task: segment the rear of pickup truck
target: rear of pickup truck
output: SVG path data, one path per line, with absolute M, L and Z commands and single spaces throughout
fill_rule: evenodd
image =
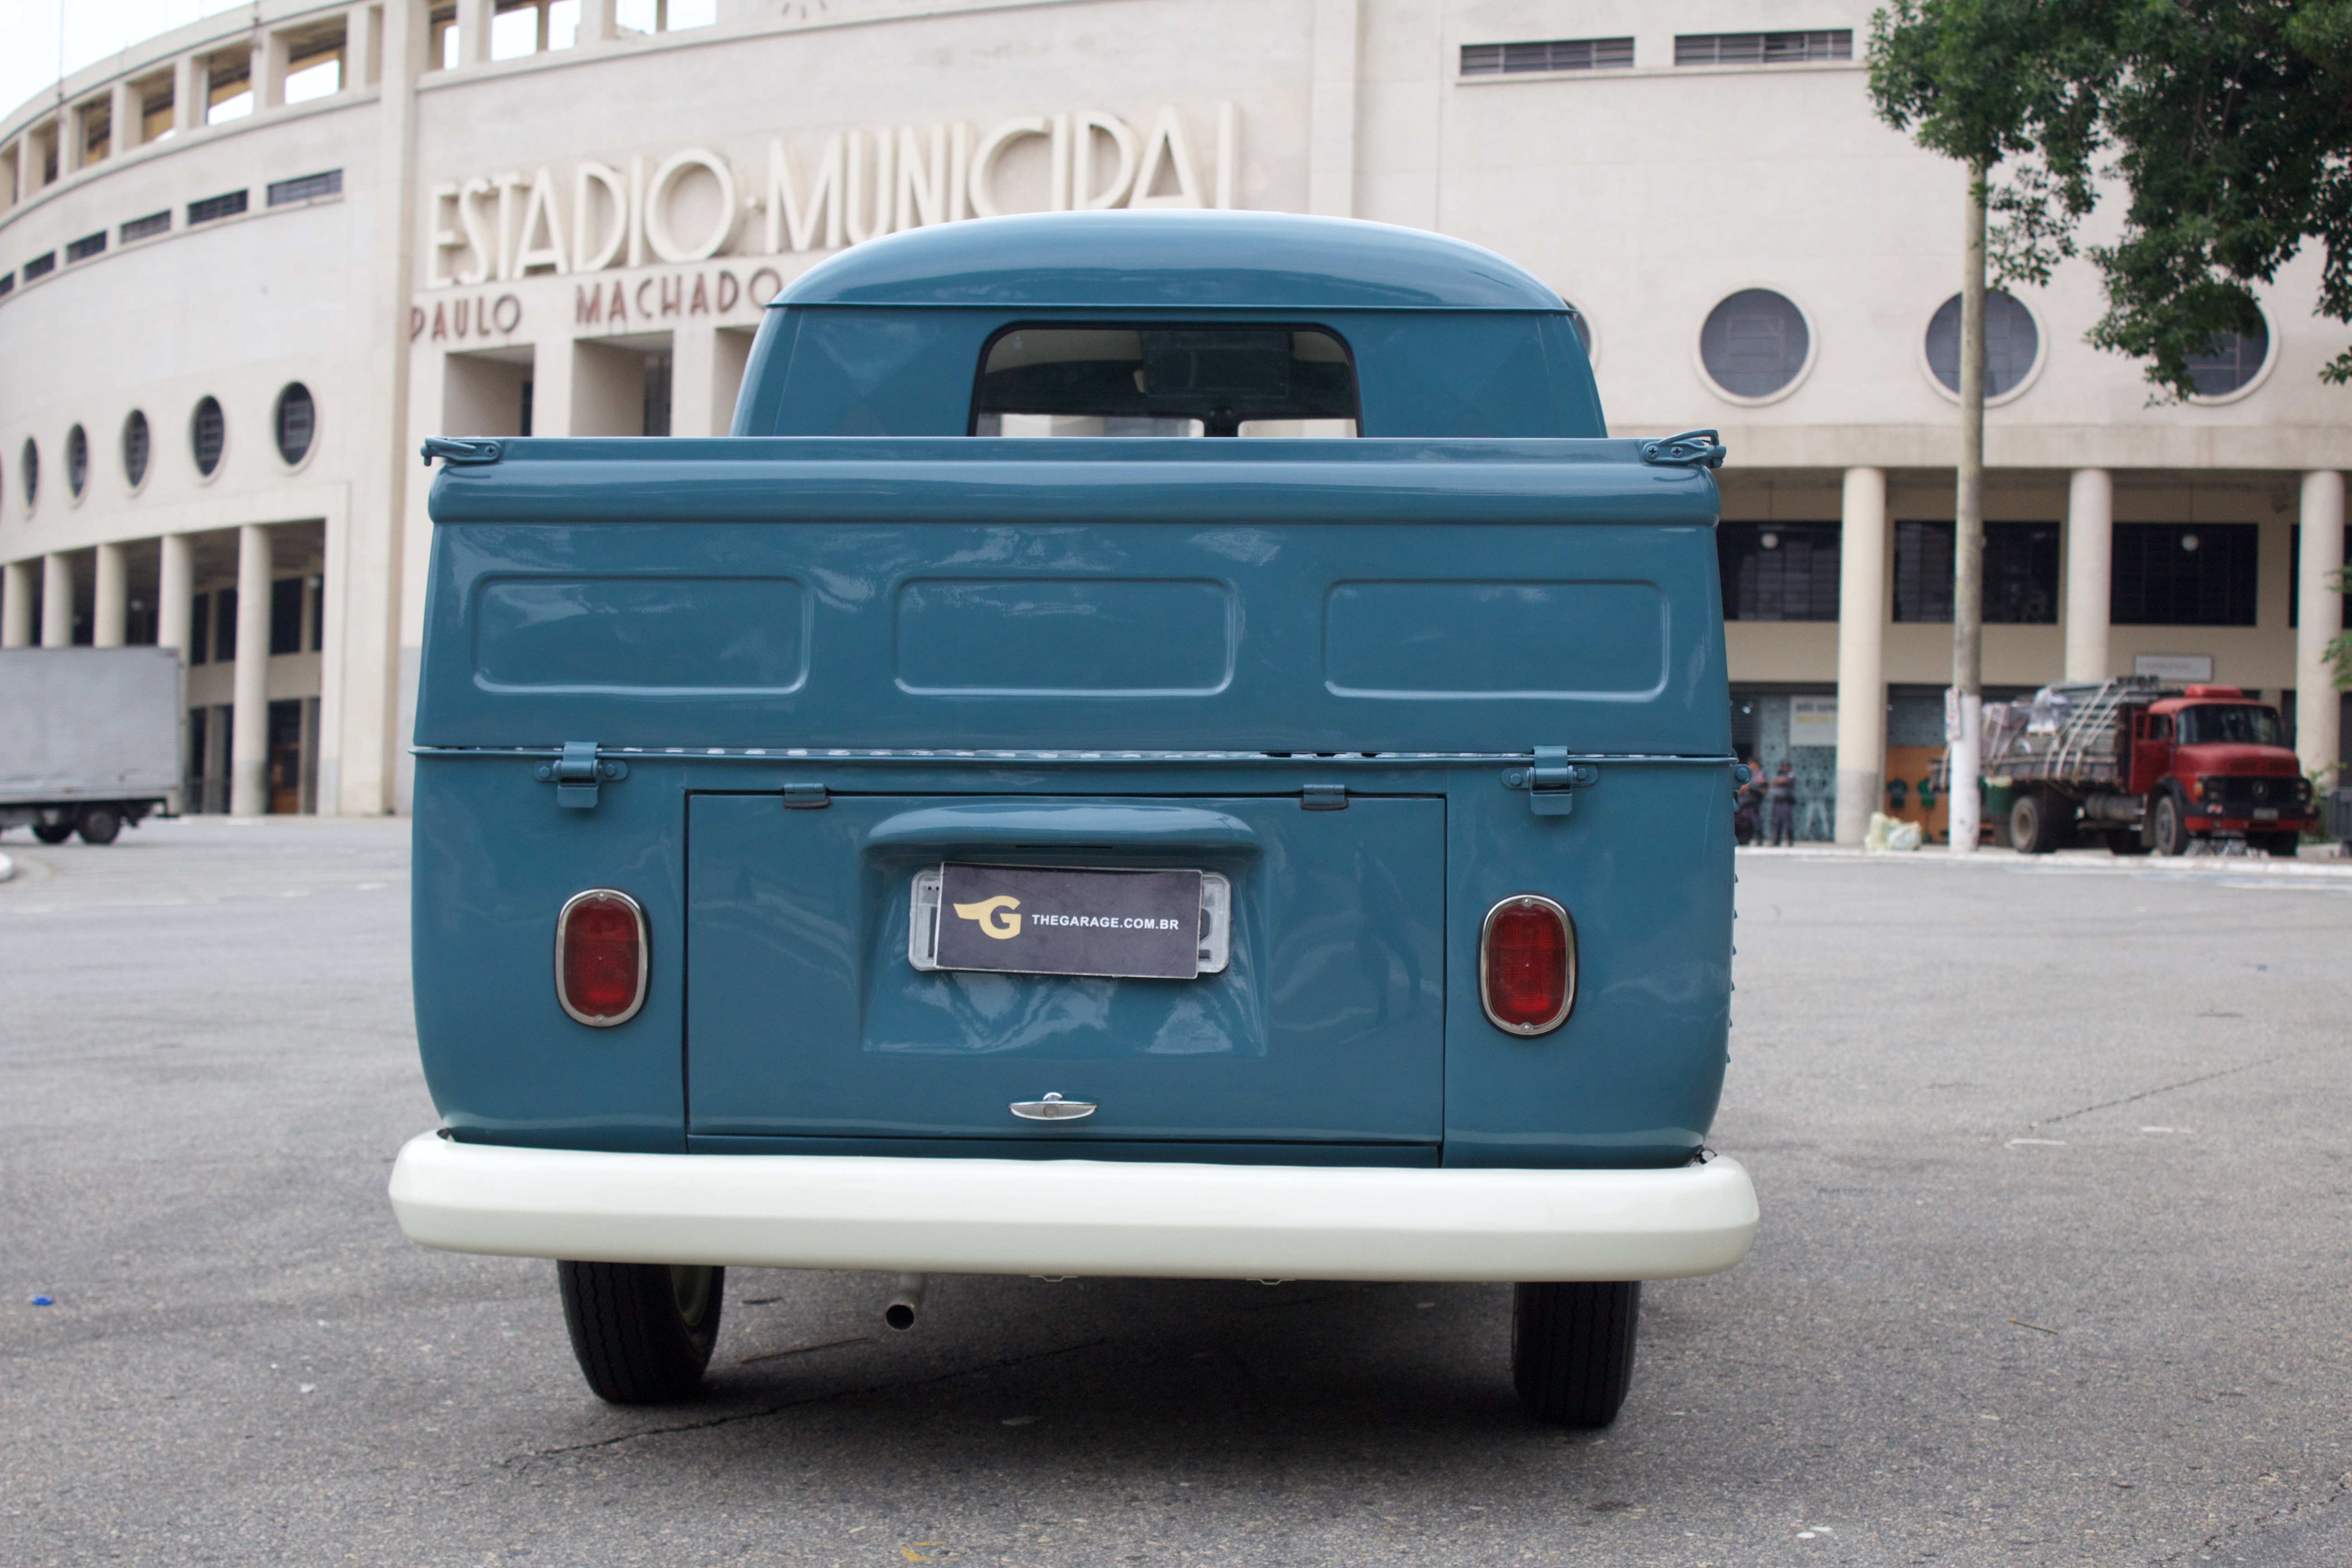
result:
M 415 955 L 419 1045 L 443 1126 L 403 1151 L 392 1194 L 404 1227 L 428 1247 L 562 1259 L 567 1317 L 589 1382 L 609 1399 L 680 1397 L 701 1373 L 728 1264 L 933 1272 L 1516 1281 L 1519 1384 L 1537 1415 L 1589 1426 L 1613 1416 L 1630 1367 L 1638 1280 L 1719 1271 L 1744 1255 L 1757 1215 L 1746 1173 L 1704 1149 L 1725 1070 L 1732 889 L 1727 715 L 1707 446 L 1524 434 L 1389 436 L 1366 322 L 1285 302 L 1280 333 L 1224 300 L 1214 321 L 1082 320 L 1115 368 L 1053 362 L 1050 301 L 916 323 L 964 356 L 953 434 L 792 429 L 795 366 L 838 365 L 860 322 L 788 300 L 763 334 L 733 439 L 443 443 L 415 738 Z M 1086 440 L 976 439 L 994 385 L 1003 427 L 1132 385 L 1148 399 L 1103 410 L 1171 433 Z M 1287 416 L 1352 418 L 1359 438 L 1190 440 Z

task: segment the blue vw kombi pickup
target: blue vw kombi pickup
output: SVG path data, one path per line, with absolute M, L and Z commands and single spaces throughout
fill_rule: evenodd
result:
M 726 439 L 436 439 L 430 588 L 415 722 L 414 965 L 422 1061 L 443 1124 L 401 1152 L 391 1196 L 405 1233 L 428 1247 L 554 1258 L 577 1359 L 599 1396 L 634 1404 L 687 1397 L 711 1353 L 728 1265 L 879 1270 L 904 1277 L 887 1318 L 906 1323 L 926 1273 L 1515 1281 L 1514 1379 L 1537 1418 L 1605 1425 L 1628 1387 L 1642 1280 L 1725 1270 L 1748 1250 L 1758 1212 L 1747 1173 L 1704 1147 L 1725 1074 L 1733 891 L 1730 753 L 1711 436 L 1610 440 L 1574 314 L 1533 276 L 1475 246 L 1391 226 L 1272 215 L 1159 212 L 988 219 L 873 241 L 811 269 L 768 307 Z

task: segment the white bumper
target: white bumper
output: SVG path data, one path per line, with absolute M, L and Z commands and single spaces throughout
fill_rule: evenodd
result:
M 1415 1169 L 854 1156 L 609 1153 L 464 1144 L 425 1133 L 403 1148 L 389 1192 L 404 1232 L 421 1246 L 462 1252 L 609 1261 L 1003 1274 L 1496 1281 L 1656 1279 L 1704 1275 L 1732 1268 L 1747 1252 L 1759 1216 L 1751 1181 L 1737 1161 L 1646 1170 Z

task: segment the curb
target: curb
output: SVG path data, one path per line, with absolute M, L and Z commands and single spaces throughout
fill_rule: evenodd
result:
M 1910 851 L 1880 851 L 1822 845 L 1790 849 L 1738 847 L 1738 857 L 1825 862 L 1962 866 L 2040 873 L 2062 873 L 2297 878 L 2334 880 L 2352 879 L 2352 858 L 2273 859 L 2266 858 L 2206 855 L 2117 858 L 2099 850 L 2028 857 L 1988 846 L 1970 857 L 1954 857 L 1942 846 Z

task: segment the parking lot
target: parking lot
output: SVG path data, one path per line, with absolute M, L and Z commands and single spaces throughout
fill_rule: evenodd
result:
M 709 1398 L 690 1407 L 622 1411 L 591 1399 L 571 1362 L 550 1263 L 428 1254 L 398 1235 L 383 1188 L 399 1142 L 432 1122 L 409 1032 L 405 824 L 152 822 L 107 849 L 9 840 L 0 904 L 0 1566 L 60 1563 L 2341 1563 L 2352 1559 L 2352 864 L 2176 861 L 1742 852 L 1732 1069 L 1714 1144 L 1749 1163 L 1766 1214 L 1753 1256 L 1730 1275 L 1649 1287 L 1633 1395 L 1613 1429 L 1567 1436 L 1526 1422 L 1508 1385 L 1507 1287 L 940 1279 L 913 1333 L 884 1330 L 878 1277 L 734 1271 Z

